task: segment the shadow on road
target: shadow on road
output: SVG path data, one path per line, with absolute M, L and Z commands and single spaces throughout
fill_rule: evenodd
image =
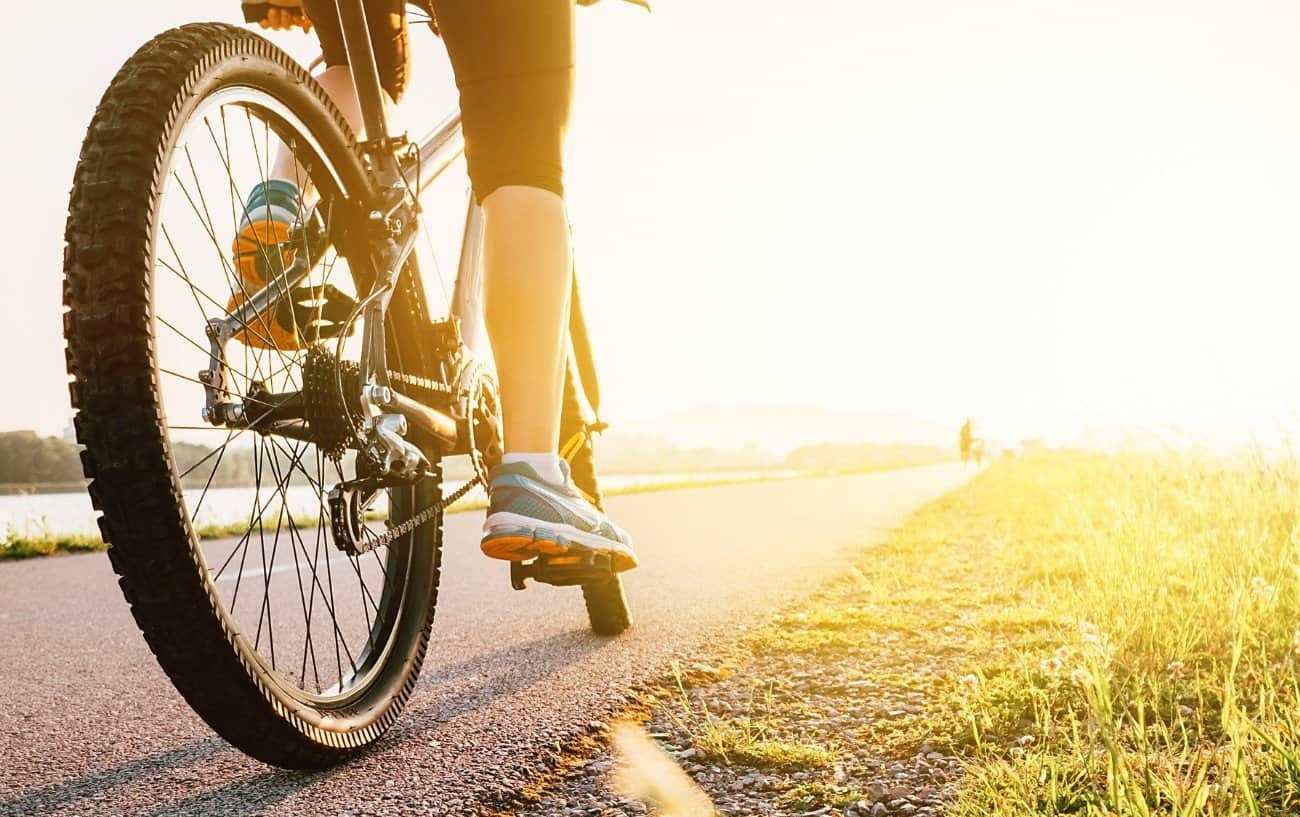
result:
M 229 746 L 216 736 L 87 774 L 64 783 L 40 788 L 14 799 L 0 802 L 0 814 L 17 816 L 35 813 L 39 810 L 52 810 L 85 798 L 162 773 L 170 769 L 182 768 L 208 759 Z
M 84 775 L 63 783 L 43 787 L 0 803 L 0 816 L 19 817 L 52 811 L 88 798 L 95 798 L 96 813 L 135 814 L 144 817 L 179 817 L 183 815 L 220 814 L 224 817 L 243 817 L 264 813 L 276 804 L 347 769 L 347 765 L 319 772 L 294 772 L 267 768 L 262 773 L 160 806 L 133 802 L 125 791 L 119 798 L 101 796 L 109 791 L 145 780 L 165 778 L 166 772 L 193 766 L 202 781 L 203 764 L 232 747 L 220 738 L 214 736 Z M 417 739 L 423 741 L 442 724 L 478 710 L 498 699 L 519 693 L 610 643 L 585 631 L 572 631 L 509 647 L 456 664 L 427 668 L 417 689 L 417 699 L 386 737 L 359 757 L 377 757 Z

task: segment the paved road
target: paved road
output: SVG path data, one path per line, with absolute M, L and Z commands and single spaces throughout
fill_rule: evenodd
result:
M 815 587 L 841 563 L 845 551 L 873 543 L 919 505 L 959 485 L 966 476 L 957 466 L 939 466 L 871 475 L 729 486 L 628 496 L 612 499 L 612 514 L 636 534 L 644 566 L 626 577 L 638 624 L 632 633 L 614 640 L 589 636 L 578 591 L 540 586 L 521 594 L 510 591 L 504 566 L 486 562 L 475 548 L 480 513 L 450 516 L 443 588 L 430 653 L 420 684 L 403 719 L 372 753 L 341 769 L 311 774 L 281 772 L 248 759 L 211 734 L 170 686 L 137 633 L 102 553 L 0 564 L 0 746 L 0 815 L 286 815 L 401 814 L 466 815 L 507 797 L 592 720 L 608 715 L 630 683 L 661 671 L 675 650 L 697 648 Z

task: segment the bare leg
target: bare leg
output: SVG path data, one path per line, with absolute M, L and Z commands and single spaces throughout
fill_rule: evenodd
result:
M 504 186 L 494 191 L 483 200 L 484 219 L 485 323 L 493 349 L 500 384 L 505 446 L 508 453 L 553 453 L 557 451 L 564 372 L 572 259 L 565 201 L 553 192 L 528 186 Z
M 359 139 L 365 139 L 364 129 L 359 102 L 357 98 L 350 69 L 347 65 L 335 65 L 327 68 L 315 77 Z M 270 177 L 293 181 L 301 187 L 305 184 L 306 174 L 285 145 L 279 145 L 270 170 Z M 385 92 L 385 108 L 390 114 L 394 106 L 390 97 Z

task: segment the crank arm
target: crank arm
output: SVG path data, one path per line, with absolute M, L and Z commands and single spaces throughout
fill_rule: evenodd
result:
M 320 220 L 309 215 L 307 225 L 294 231 L 287 243 L 304 246 L 305 253 L 297 253 L 293 263 L 224 317 L 210 319 L 204 329 L 209 342 L 209 358 L 207 368 L 198 373 L 198 379 L 204 386 L 205 402 L 201 415 L 204 420 L 214 426 L 248 425 L 248 407 L 231 399 L 225 362 L 226 347 L 231 339 L 261 322 L 266 325 L 275 320 L 275 310 L 282 300 L 291 296 L 298 285 L 307 278 L 320 260 L 329 244 L 328 236 Z M 280 254 L 277 250 L 268 260 L 274 267 L 279 265 Z

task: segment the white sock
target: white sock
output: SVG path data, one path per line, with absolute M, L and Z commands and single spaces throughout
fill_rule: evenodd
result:
M 544 453 L 507 453 L 503 455 L 502 464 L 508 464 L 523 463 L 529 465 L 538 475 L 541 479 L 552 484 L 561 485 L 565 483 L 565 477 L 560 465 L 560 458 L 558 454 L 548 452 Z

